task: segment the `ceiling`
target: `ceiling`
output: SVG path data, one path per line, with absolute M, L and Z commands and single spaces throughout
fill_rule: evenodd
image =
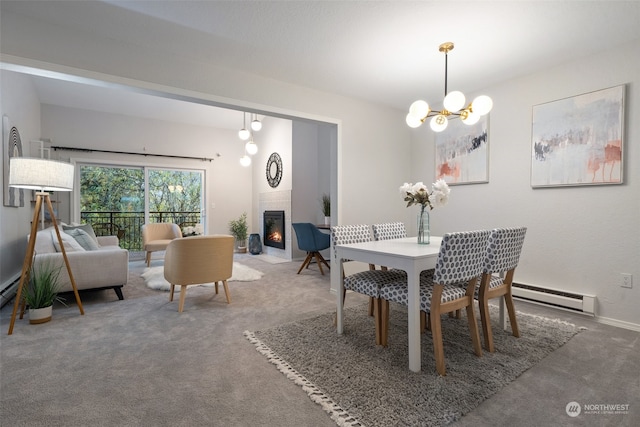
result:
M 125 43 L 198 61 L 214 58 L 218 66 L 406 110 L 415 99 L 424 98 L 438 105 L 444 94 L 444 55 L 438 51 L 439 43 L 453 41 L 456 48 L 448 56 L 448 90 L 478 92 L 497 83 L 548 68 L 629 42 L 640 39 L 640 1 L 243 1 L 1 1 L 1 11 L 24 15 L 34 19 L 91 33 Z M 37 78 L 36 83 L 42 102 L 105 111 L 115 108 L 122 114 L 124 105 L 136 116 L 145 110 L 146 116 L 237 129 L 242 122 L 242 113 L 171 100 L 150 99 L 145 95 Z M 212 111 L 219 119 L 212 120 Z

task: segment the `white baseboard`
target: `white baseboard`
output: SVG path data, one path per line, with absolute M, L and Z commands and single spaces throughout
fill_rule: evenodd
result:
M 597 316 L 593 319 L 600 323 L 605 324 L 630 330 L 640 332 L 640 325 L 638 324 L 623 321 L 604 317 L 599 317 Z

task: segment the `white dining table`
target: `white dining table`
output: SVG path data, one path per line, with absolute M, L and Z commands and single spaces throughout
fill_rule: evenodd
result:
M 398 239 L 373 241 L 352 244 L 336 245 L 336 258 L 339 264 L 338 271 L 342 271 L 343 261 L 351 260 L 399 269 L 406 271 L 408 284 L 408 330 L 409 370 L 419 372 L 421 368 L 420 317 L 420 271 L 435 268 L 442 238 L 432 236 L 429 244 L 417 244 L 417 237 L 410 237 Z M 344 330 L 343 295 L 344 287 L 343 275 L 339 274 L 340 278 L 337 296 L 337 334 L 342 334 Z

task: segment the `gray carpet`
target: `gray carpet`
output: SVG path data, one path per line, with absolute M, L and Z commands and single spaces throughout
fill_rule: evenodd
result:
M 244 338 L 243 330 L 272 326 L 318 315 L 335 305 L 335 297 L 328 292 L 329 278 L 311 270 L 296 276 L 299 263 L 271 264 L 250 256 L 240 257 L 236 260 L 266 274 L 258 281 L 229 283 L 233 303 L 227 304 L 223 293 L 215 295 L 212 288 L 198 287 L 188 289 L 184 313 L 177 313 L 177 300 L 168 302 L 168 293 L 147 288 L 140 274 L 146 266 L 143 261 L 131 263 L 129 283 L 122 289 L 126 299 L 120 302 L 112 290 L 81 293 L 86 315 L 80 316 L 72 297 L 66 296 L 70 307 L 55 306 L 52 322 L 31 326 L 27 319 L 17 320 L 13 336 L 6 335 L 12 304 L 3 307 L 0 313 L 0 426 L 141 426 L 272 426 L 287 427 L 336 425 L 306 395 L 281 376 Z M 152 266 L 162 262 L 153 260 Z
M 245 332 L 246 337 L 289 378 L 305 389 L 312 400 L 321 405 L 339 425 L 390 426 L 426 426 L 445 425 L 457 420 L 573 337 L 580 330 L 572 324 L 524 314 L 518 316 L 521 338 L 517 339 L 496 327 L 494 338 L 497 351 L 478 358 L 473 353 L 466 320 L 443 317 L 443 331 L 447 376 L 443 378 L 436 374 L 430 334 L 424 334 L 422 340 L 422 373 L 413 373 L 408 370 L 406 311 L 401 307 L 393 305 L 389 328 L 389 347 L 385 349 L 375 346 L 371 333 L 362 333 L 373 329 L 373 319 L 367 315 L 367 304 L 345 310 L 345 334 L 339 338 L 332 323 L 333 312 L 256 332 Z M 493 319 L 497 318 L 497 308 L 493 308 Z

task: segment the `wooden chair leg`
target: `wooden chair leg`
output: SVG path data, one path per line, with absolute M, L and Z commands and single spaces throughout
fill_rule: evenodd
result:
M 381 333 L 381 339 L 380 344 L 384 347 L 388 347 L 388 337 L 389 315 L 390 315 L 389 308 L 389 301 L 383 299 L 379 299 L 380 310 L 379 313 L 379 325 Z
M 222 281 L 226 297 L 227 303 L 229 304 L 231 303 L 231 299 L 227 282 L 227 280 L 224 280 Z
M 441 285 L 436 285 L 433 289 L 431 299 L 431 305 L 429 314 L 431 326 L 431 331 L 434 349 L 434 356 L 436 364 L 436 371 L 442 376 L 446 376 L 446 370 L 444 358 L 444 354 L 442 337 L 441 318 L 441 307 L 440 307 L 443 289 Z
M 444 376 L 446 375 L 446 368 L 444 358 L 444 354 L 442 337 L 441 322 L 440 313 L 434 310 L 430 312 L 431 327 L 432 337 L 434 349 L 434 356 L 436 364 L 436 369 L 439 375 Z
M 382 332 L 381 319 L 382 321 L 380 299 L 376 298 L 373 301 L 374 325 L 375 323 L 375 335 L 376 345 L 382 345 Z
M 297 274 L 301 274 L 300 273 L 306 266 L 307 268 L 312 258 L 312 253 L 307 253 L 307 255 L 301 266 L 298 271 Z
M 215 294 L 217 295 L 219 292 L 219 283 L 217 280 L 215 283 Z
M 184 305 L 186 294 L 187 286 L 185 285 L 181 285 L 180 295 L 179 300 L 179 307 L 178 309 L 179 313 L 183 312 Z
M 314 256 L 316 260 L 316 264 L 317 264 L 322 275 L 324 275 L 323 269 L 322 268 L 322 264 L 320 260 L 321 256 L 318 252 L 313 252 L 313 256 Z
M 316 252 L 316 256 L 319 257 L 319 263 L 323 263 L 327 268 L 328 269 L 330 270 L 330 266 L 326 260 L 322 255 L 320 252 Z
M 173 297 L 175 286 L 176 285 L 172 284 L 170 286 L 170 290 L 169 301 L 171 302 L 173 301 Z
M 423 333 L 426 331 L 427 325 L 427 313 L 423 311 L 420 311 L 420 332 Z
M 374 316 L 374 299 L 375 298 L 371 297 L 369 299 L 369 307 L 368 312 L 369 316 Z
M 467 313 L 470 335 L 471 335 L 474 351 L 477 356 L 482 356 L 482 351 L 478 329 L 474 311 L 473 296 L 466 308 L 467 309 Z
M 147 251 L 146 254 L 146 260 L 145 258 L 147 266 L 148 267 L 150 267 L 151 256 L 151 252 Z
M 494 348 L 492 336 L 491 320 L 489 314 L 488 299 L 483 297 L 479 300 L 479 306 L 481 318 L 481 322 L 482 326 L 485 349 L 490 352 L 494 352 Z
M 512 330 L 512 335 L 515 337 L 520 337 L 519 331 L 517 323 L 515 309 L 512 297 L 510 290 L 508 293 L 504 295 L 505 303 L 507 309 Z

